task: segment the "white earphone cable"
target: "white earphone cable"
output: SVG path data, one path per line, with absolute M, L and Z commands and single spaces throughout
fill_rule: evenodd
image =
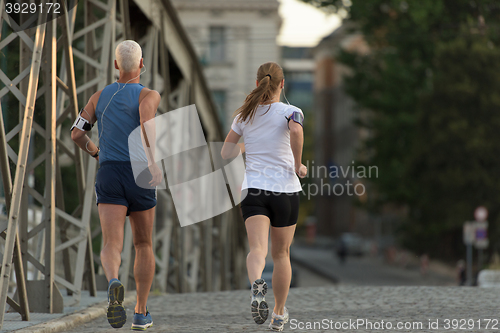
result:
M 113 94 L 108 103 L 104 109 L 101 116 L 101 132 L 100 134 L 98 130 L 98 143 L 100 147 L 100 139 L 101 139 L 104 128 L 104 116 L 107 109 L 111 102 L 115 96 L 117 94 L 124 89 L 129 82 L 136 79 L 146 72 L 147 70 L 145 64 L 144 66 L 144 71 L 140 72 L 140 74 L 124 83 L 123 87 L 120 87 L 120 83 L 116 81 L 115 82 L 113 82 L 118 84 L 118 88 L 116 92 Z

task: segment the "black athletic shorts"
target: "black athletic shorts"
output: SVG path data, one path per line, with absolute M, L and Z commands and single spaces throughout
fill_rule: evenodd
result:
M 130 215 L 130 212 L 147 210 L 156 206 L 156 189 L 146 189 L 138 186 L 134 178 L 132 167 L 130 162 L 112 161 L 106 161 L 101 164 L 97 172 L 95 188 L 97 205 L 101 203 L 116 204 L 128 207 L 127 216 Z M 152 178 L 149 170 L 145 171 L 138 177 L 148 177 L 140 182 L 144 183 L 149 182 Z
M 252 216 L 259 215 L 264 215 L 270 218 L 271 226 L 276 227 L 285 227 L 297 224 L 299 204 L 299 192 L 289 193 L 284 193 L 274 192 L 253 188 L 249 188 L 246 196 L 241 203 L 241 207 L 244 220 Z

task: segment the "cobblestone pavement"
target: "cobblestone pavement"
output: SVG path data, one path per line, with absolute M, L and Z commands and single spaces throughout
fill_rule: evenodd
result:
M 290 311 L 290 323 L 286 325 L 285 331 L 304 332 L 439 332 L 491 332 L 500 331 L 498 307 L 500 297 L 500 289 L 491 289 L 472 287 L 380 287 L 341 286 L 337 287 L 292 288 L 286 304 Z M 267 322 L 263 325 L 256 325 L 251 318 L 249 290 L 212 293 L 171 294 L 151 297 L 148 305 L 155 324 L 148 332 L 258 332 L 267 331 Z M 115 332 L 130 331 L 131 317 L 134 309 L 130 306 L 127 310 L 129 318 L 125 327 L 120 330 L 112 329 L 104 317 L 69 331 L 73 333 Z M 372 327 L 365 325 L 353 326 L 357 321 L 360 325 L 362 320 L 371 322 Z M 267 298 L 272 308 L 274 303 L 271 290 Z M 398 323 L 408 326 L 402 329 L 397 329 Z M 434 326 L 437 320 L 438 327 L 429 327 L 430 321 Z M 316 329 L 312 326 L 316 321 Z

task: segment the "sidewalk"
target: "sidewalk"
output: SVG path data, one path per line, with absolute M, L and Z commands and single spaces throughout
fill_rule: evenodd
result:
M 105 316 L 107 305 L 107 291 L 98 291 L 96 297 L 91 297 L 88 291 L 84 290 L 82 292 L 80 305 L 75 307 L 64 307 L 63 313 L 48 314 L 46 313 L 30 313 L 30 321 L 21 321 L 21 315 L 16 312 L 10 312 L 5 314 L 3 326 L 1 332 L 32 333 L 59 332 L 64 332 L 78 325 L 95 319 L 99 317 Z M 135 304 L 135 291 L 129 291 L 124 301 L 124 305 Z M 71 298 L 62 293 L 66 304 Z

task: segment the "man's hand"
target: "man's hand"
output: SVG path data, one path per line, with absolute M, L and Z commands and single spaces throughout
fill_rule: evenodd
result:
M 302 164 L 298 167 L 300 168 L 296 168 L 296 172 L 300 178 L 304 178 L 307 174 L 307 167 L 304 165 Z
M 152 180 L 148 183 L 153 187 L 156 186 L 160 184 L 162 180 L 162 173 L 156 163 L 153 163 L 153 164 L 149 166 L 149 170 L 152 176 Z

